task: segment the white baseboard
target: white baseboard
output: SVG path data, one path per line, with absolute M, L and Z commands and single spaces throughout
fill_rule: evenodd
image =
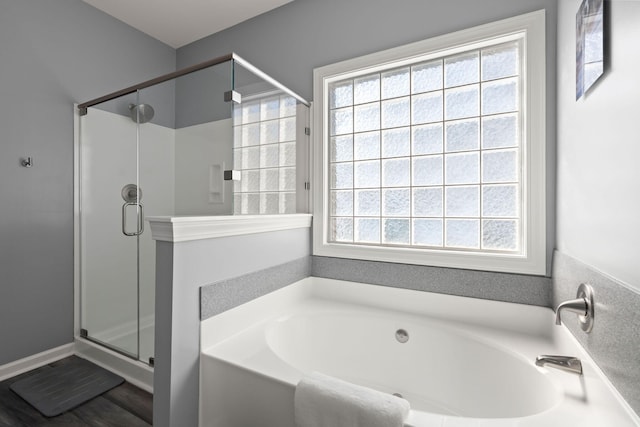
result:
M 0 365 L 0 382 L 5 380 L 64 358 L 74 355 L 91 361 L 121 376 L 134 385 L 153 394 L 153 369 L 144 363 L 132 360 L 88 341 L 80 339 L 76 339 L 75 343 L 71 343 L 14 361 L 4 365 Z
M 74 343 L 71 343 L 58 347 L 8 363 L 0 366 L 0 381 L 4 381 L 4 380 L 64 358 L 74 354 Z

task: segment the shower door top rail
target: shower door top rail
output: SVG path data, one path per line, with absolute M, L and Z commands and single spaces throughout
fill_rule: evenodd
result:
M 245 60 L 234 53 L 225 55 L 190 66 L 143 82 L 82 103 L 77 106 L 80 115 L 86 115 L 89 107 L 124 96 L 149 87 L 195 72 L 232 60 L 241 65 L 277 88 L 282 90 L 292 96 L 306 106 L 310 106 L 309 102 L 289 89 L 285 86 Z

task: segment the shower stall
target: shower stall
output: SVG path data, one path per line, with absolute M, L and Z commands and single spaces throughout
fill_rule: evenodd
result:
M 136 363 L 153 366 L 154 348 L 155 284 L 155 247 L 145 217 L 280 214 L 308 212 L 308 135 L 309 103 L 235 54 L 229 54 L 78 105 L 76 109 L 76 322 L 77 340 Z

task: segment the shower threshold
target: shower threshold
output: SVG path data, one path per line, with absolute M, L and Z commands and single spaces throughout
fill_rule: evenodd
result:
M 88 339 L 84 337 L 77 336 L 74 341 L 75 353 L 81 357 L 86 359 L 125 378 L 130 383 L 148 392 L 153 393 L 153 367 L 130 356 L 111 349 L 102 345 L 96 341 Z

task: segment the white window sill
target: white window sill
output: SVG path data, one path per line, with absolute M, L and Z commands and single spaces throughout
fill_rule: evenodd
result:
M 317 241 L 318 237 L 314 235 L 314 247 L 313 254 L 319 256 L 397 263 L 406 264 L 488 271 L 536 275 L 544 276 L 547 271 L 544 256 L 529 257 L 519 254 L 504 254 L 480 252 L 472 252 L 430 249 L 423 249 L 407 247 L 394 247 L 335 244 Z M 544 255 L 544 250 L 538 250 L 539 255 Z
M 158 241 L 179 242 L 241 235 L 301 228 L 310 228 L 312 214 L 286 214 L 284 215 L 250 215 L 216 216 L 152 217 L 145 218 L 150 224 L 153 239 Z

